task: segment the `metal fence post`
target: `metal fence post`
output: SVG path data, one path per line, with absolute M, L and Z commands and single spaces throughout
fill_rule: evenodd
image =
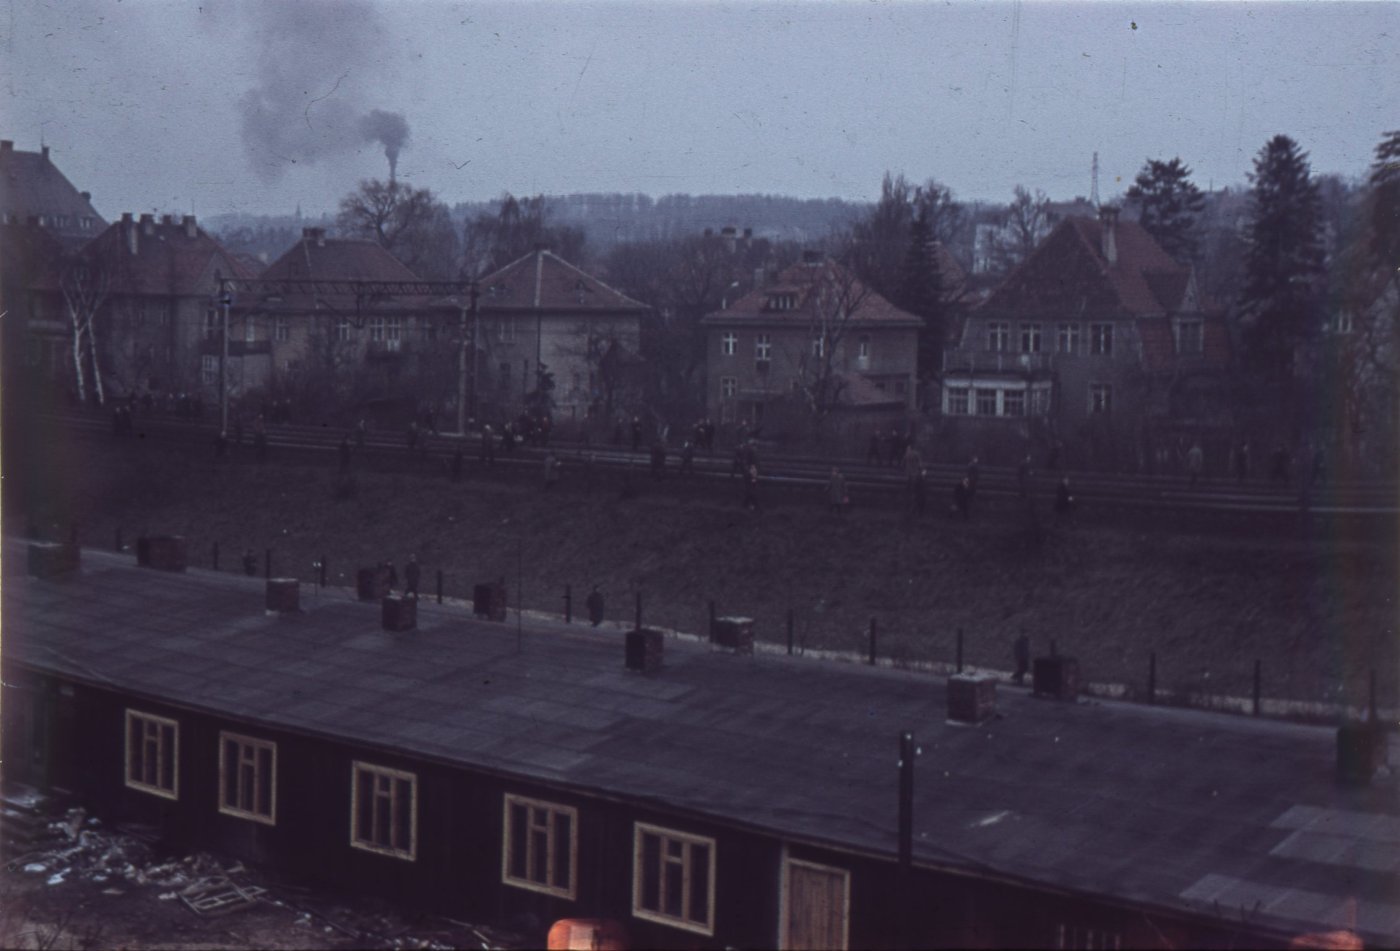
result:
M 793 609 L 789 608 L 787 612 L 786 621 L 787 647 L 787 655 L 793 654 L 794 636 L 794 614 Z M 1374 674 L 1373 676 L 1373 684 L 1374 682 Z
M 565 614 L 565 624 L 571 623 L 572 617 L 572 606 L 571 585 L 566 584 L 564 596 Z
M 963 629 L 959 627 L 956 632 L 956 670 L 959 674 L 963 672 L 964 664 L 963 660 L 964 650 L 964 636 Z
M 1260 715 L 1261 701 L 1261 692 L 1262 664 L 1261 660 L 1256 659 L 1254 663 L 1253 688 L 1253 715 L 1257 716 Z
M 868 663 L 872 666 L 876 664 L 877 648 L 877 624 L 876 619 L 872 616 L 869 623 L 869 650 Z

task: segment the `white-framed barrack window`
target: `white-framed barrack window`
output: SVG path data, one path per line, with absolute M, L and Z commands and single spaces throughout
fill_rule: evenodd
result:
M 714 839 L 638 822 L 634 826 L 633 912 L 636 917 L 707 935 L 713 935 L 715 910 L 716 844 Z
M 179 797 L 179 724 L 176 720 L 127 708 L 125 715 L 125 786 L 172 800 Z
M 411 861 L 416 860 L 417 832 L 417 777 L 414 773 L 358 761 L 352 764 L 350 843 L 353 847 Z
M 502 856 L 502 880 L 507 884 L 573 900 L 576 895 L 578 812 L 576 808 L 508 793 L 504 797 L 504 826 Z
M 219 809 L 221 813 L 272 825 L 276 825 L 276 791 L 277 743 L 225 731 L 221 731 L 219 737 Z

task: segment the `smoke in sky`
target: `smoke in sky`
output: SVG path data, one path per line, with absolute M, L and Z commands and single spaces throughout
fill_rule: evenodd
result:
M 258 81 L 240 100 L 242 138 L 251 163 L 264 182 L 271 183 L 297 164 L 309 164 L 347 154 L 373 142 L 382 146 L 394 178 L 399 154 L 409 140 L 408 122 L 401 114 L 367 106 L 365 89 L 374 84 L 376 65 L 382 62 L 386 45 L 376 8 L 365 0 L 306 1 L 294 3 L 263 2 L 253 9 Z

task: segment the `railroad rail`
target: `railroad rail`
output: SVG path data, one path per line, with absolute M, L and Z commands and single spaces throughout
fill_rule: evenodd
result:
M 1061 475 L 1069 475 L 1079 514 L 1135 511 L 1145 513 L 1218 513 L 1233 516 L 1368 518 L 1384 523 L 1400 515 L 1400 491 L 1394 483 L 1379 481 L 1327 482 L 1318 486 L 1272 484 L 1262 478 L 1241 483 L 1233 478 L 1202 477 L 1193 488 L 1183 476 L 1122 475 L 1070 470 L 1063 472 L 1036 472 L 1031 479 L 1031 495 L 1041 503 L 1052 498 Z M 295 458 L 335 465 L 341 439 L 350 437 L 357 468 L 446 474 L 460 449 L 464 473 L 478 478 L 489 469 L 481 461 L 478 434 L 423 433 L 426 447 L 409 451 L 404 432 L 370 431 L 361 447 L 346 428 L 328 425 L 278 423 L 265 426 L 269 451 L 277 460 Z M 833 465 L 841 469 L 853 498 L 859 505 L 910 506 L 911 492 L 900 468 L 760 451 L 759 466 L 765 490 L 815 498 L 824 491 Z M 649 451 L 552 439 L 548 448 L 570 473 L 583 469 L 591 479 L 632 479 L 652 485 Z M 691 473 L 682 477 L 678 452 L 669 449 L 661 484 L 673 491 L 738 487 L 730 450 L 695 454 Z M 136 416 L 132 436 L 160 442 L 196 444 L 212 457 L 218 424 L 156 414 Z M 1015 509 L 1024 499 L 1014 468 L 983 465 L 980 470 L 976 495 L 978 508 Z M 489 471 L 494 478 L 538 480 L 546 448 L 526 444 L 507 451 L 498 444 Z M 964 464 L 928 463 L 930 509 L 947 508 L 951 487 L 967 472 Z M 45 426 L 63 426 L 85 437 L 113 437 L 111 419 L 75 412 L 40 417 Z M 244 432 L 242 446 L 229 446 L 233 458 L 252 458 L 252 432 Z

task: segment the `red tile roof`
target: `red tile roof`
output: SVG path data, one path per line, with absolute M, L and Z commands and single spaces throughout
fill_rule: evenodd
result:
M 213 238 L 194 224 L 164 218 L 147 220 L 125 219 L 113 224 L 82 248 L 81 255 L 101 260 L 111 276 L 110 293 L 123 295 L 202 296 L 210 294 L 215 273 L 242 278 L 251 276 L 244 265 Z M 42 289 L 58 289 L 56 270 L 37 284 Z
M 356 280 L 417 281 L 421 279 L 388 251 L 373 241 L 361 239 L 328 238 L 321 234 L 306 234 L 286 252 L 268 266 L 260 277 L 270 280 Z
M 1101 221 L 1076 216 L 1062 221 L 1028 258 L 981 305 L 982 313 L 1026 317 L 1126 318 L 1156 316 L 1179 311 L 1186 303 L 1191 272 L 1171 259 L 1138 223 L 1119 219 L 1114 228 L 1117 261 L 1110 263 L 1103 253 L 1104 225 Z
M 508 264 L 481 280 L 479 306 L 482 312 L 521 310 L 579 313 L 618 313 L 640 314 L 649 310 L 647 306 L 624 295 L 548 250 L 538 249 Z
M 12 143 L 6 141 L 6 147 L 0 147 L 0 212 L 9 215 L 12 223 L 24 225 L 30 216 L 44 217 L 44 226 L 67 241 L 87 240 L 107 225 L 85 194 L 79 191 L 52 162 L 47 147 L 40 152 L 15 150 Z M 80 227 L 82 218 L 92 219 L 94 227 L 86 231 Z M 60 225 L 54 220 L 63 217 L 67 224 Z
M 782 271 L 775 281 L 749 292 L 724 310 L 712 312 L 702 319 L 706 324 L 790 324 L 807 325 L 819 317 L 817 308 L 823 292 L 843 297 L 855 304 L 849 320 L 852 324 L 919 327 L 921 323 L 917 317 L 896 307 L 862 282 L 841 265 L 828 259 L 818 263 L 797 263 Z M 780 295 L 792 295 L 796 298 L 791 308 L 776 309 L 772 301 Z

